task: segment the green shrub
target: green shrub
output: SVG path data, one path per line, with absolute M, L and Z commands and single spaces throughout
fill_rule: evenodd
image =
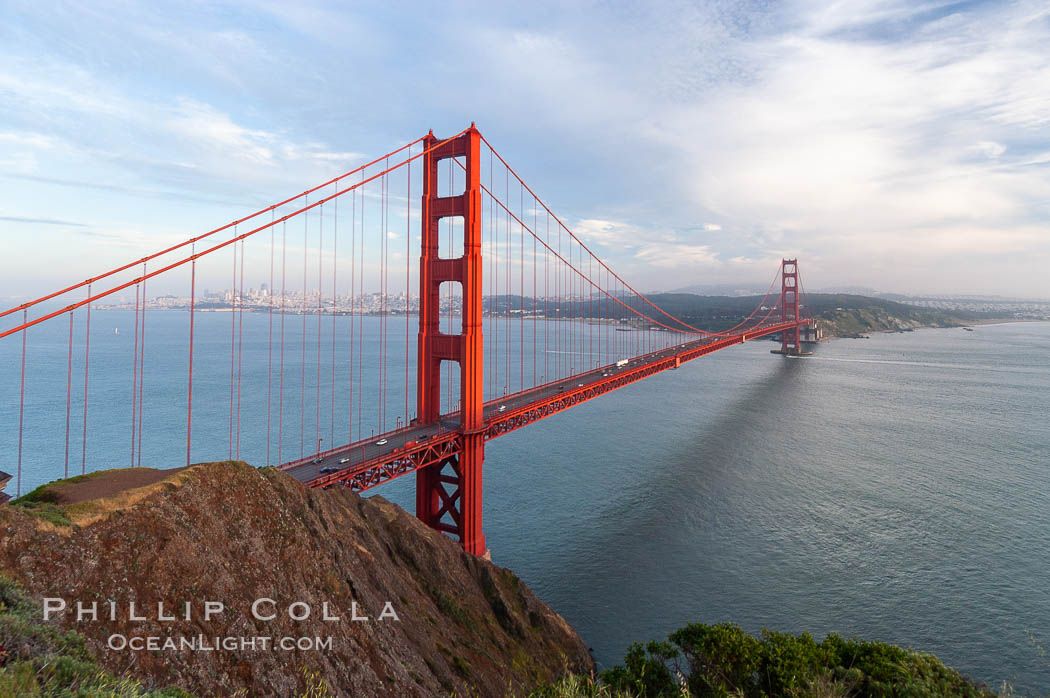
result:
M 53 485 L 59 482 L 67 482 L 74 481 L 76 477 L 69 480 L 59 480 L 39 486 L 21 497 L 10 501 L 8 505 L 18 507 L 30 514 L 57 526 L 70 527 L 72 523 L 63 510 L 58 504 L 59 496 Z M 76 476 L 81 479 L 87 476 Z
M 40 486 L 20 497 L 9 502 L 11 506 L 23 506 L 33 504 L 47 503 L 53 504 L 58 502 L 58 494 L 52 487 L 57 481 Z
M 601 682 L 611 690 L 646 698 L 690 695 L 695 697 L 852 696 L 860 697 L 903 696 L 957 696 L 983 698 L 996 694 L 941 663 L 936 657 L 880 642 L 847 640 L 833 633 L 819 642 L 806 632 L 798 635 L 763 630 L 760 637 L 751 636 L 733 623 L 709 625 L 692 623 L 672 633 L 667 643 L 632 644 L 622 664 L 600 673 Z M 679 677 L 683 677 L 689 690 L 685 693 Z
M 602 673 L 602 679 L 615 691 L 621 691 L 640 698 L 654 698 L 658 696 L 677 695 L 678 686 L 669 664 L 678 658 L 680 652 L 669 643 L 651 642 L 644 648 L 639 644 L 633 644 L 626 654 L 624 666 L 617 666 Z
M 760 662 L 759 641 L 735 625 L 726 623 L 712 625 L 690 624 L 672 633 L 669 640 L 681 649 L 691 671 L 689 677 L 690 690 L 697 695 L 703 695 L 720 690 L 731 692 L 742 690 L 750 684 Z
M 18 505 L 22 508 L 29 514 L 57 526 L 68 527 L 72 526 L 72 521 L 68 517 L 66 513 L 59 505 L 43 502 L 28 502 Z

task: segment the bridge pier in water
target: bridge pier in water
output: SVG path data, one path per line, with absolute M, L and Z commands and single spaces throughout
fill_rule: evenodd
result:
M 464 549 L 473 555 L 487 555 L 482 523 L 484 442 L 483 425 L 483 368 L 481 218 L 482 210 L 480 176 L 480 133 L 473 125 L 465 133 L 437 147 L 438 140 L 431 132 L 424 138 L 419 328 L 418 341 L 417 416 L 419 424 L 434 424 L 440 419 L 441 363 L 447 361 L 459 363 L 461 411 L 459 429 L 460 453 L 417 471 L 416 496 L 417 517 L 431 528 L 458 536 Z M 462 287 L 462 327 L 458 336 L 440 332 L 440 285 L 445 282 L 459 282 Z M 461 195 L 438 197 L 438 166 L 440 161 L 460 157 L 465 159 L 465 189 Z M 439 256 L 439 222 L 447 217 L 461 217 L 463 221 L 463 256 L 451 260 Z

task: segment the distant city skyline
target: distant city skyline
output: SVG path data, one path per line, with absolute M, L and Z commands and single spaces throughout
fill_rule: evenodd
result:
M 916 295 L 1048 298 L 1050 256 L 1050 8 L 1039 2 L 815 2 L 707 2 L 690 6 L 668 0 L 639 5 L 538 3 L 526 10 L 469 3 L 400 7 L 382 3 L 141 3 L 65 6 L 10 2 L 0 25 L 0 170 L 5 184 L 0 193 L 0 297 L 25 300 L 220 225 L 328 179 L 427 132 L 450 136 L 473 121 L 577 234 L 636 288 L 663 292 L 695 285 L 764 285 L 782 257 L 797 257 L 808 284 L 817 287 L 853 286 Z

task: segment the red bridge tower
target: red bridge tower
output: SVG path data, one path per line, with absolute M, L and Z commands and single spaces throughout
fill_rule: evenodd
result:
M 435 148 L 438 139 L 430 132 L 424 139 L 421 254 L 420 267 L 420 321 L 418 342 L 417 416 L 420 424 L 433 424 L 440 419 L 441 362 L 450 361 L 459 363 L 461 380 L 461 414 L 459 428 L 462 447 L 460 456 L 453 456 L 417 471 L 416 517 L 432 528 L 458 536 L 465 550 L 475 555 L 487 554 L 482 522 L 484 441 L 483 428 L 483 375 L 482 290 L 480 151 L 480 133 L 473 125 L 466 133 Z M 462 287 L 462 325 L 460 334 L 451 335 L 440 332 L 440 285 L 445 282 L 459 282 Z M 438 197 L 438 166 L 441 159 L 465 158 L 465 190 L 461 195 Z M 439 221 L 448 217 L 461 217 L 463 221 L 463 256 L 451 260 L 439 257 Z
M 800 319 L 799 306 L 799 297 L 797 259 L 783 260 L 781 272 L 782 284 L 780 304 L 782 322 L 796 322 Z M 782 344 L 781 353 L 785 355 L 792 354 L 797 355 L 801 353 L 801 342 L 800 329 L 798 325 L 789 330 L 784 330 L 781 334 Z

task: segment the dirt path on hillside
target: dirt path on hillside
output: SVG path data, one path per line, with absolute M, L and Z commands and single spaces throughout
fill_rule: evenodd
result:
M 112 496 L 123 491 L 146 486 L 160 481 L 187 468 L 184 466 L 180 468 L 163 469 L 139 468 L 107 472 L 80 482 L 57 485 L 52 488 L 58 497 L 58 503 L 64 505 Z

